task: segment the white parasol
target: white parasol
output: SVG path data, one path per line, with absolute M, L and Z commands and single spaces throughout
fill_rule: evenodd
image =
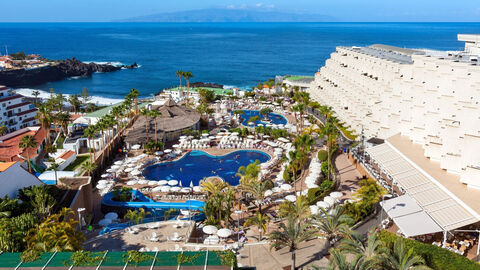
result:
M 211 225 L 206 225 L 208 226 L 204 226 L 202 230 L 204 233 L 212 235 L 212 234 L 216 234 L 218 230 L 215 226 Z
M 168 181 L 166 180 L 160 180 L 160 182 L 159 180 L 157 184 L 160 185 L 167 185 Z
M 232 235 L 232 231 L 229 229 L 223 228 L 219 230 L 218 230 L 216 234 L 220 237 L 225 238 L 230 237 L 228 236 Z
M 330 193 L 329 196 L 335 199 L 338 199 L 342 197 L 344 195 L 340 192 L 337 191 Z
M 176 180 L 169 180 L 168 183 L 168 185 L 173 186 L 174 186 L 178 185 L 178 181 Z
M 288 195 L 284 198 L 287 200 L 291 202 L 295 202 L 296 200 L 296 196 L 294 195 Z
M 109 219 L 114 220 L 118 218 L 118 214 L 114 212 L 110 212 L 106 214 L 104 218 L 107 219 Z
M 290 184 L 282 184 L 280 187 L 281 189 L 287 191 L 293 188 L 292 187 Z

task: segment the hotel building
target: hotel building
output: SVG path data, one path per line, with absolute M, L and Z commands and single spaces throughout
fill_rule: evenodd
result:
M 27 127 L 38 124 L 38 120 L 35 117 L 37 113 L 37 109 L 34 105 L 29 102 L 25 101 L 23 96 L 15 93 L 9 88 L 5 86 L 0 85 L 0 125 L 5 125 L 9 130 L 11 132 Z
M 325 64 L 315 75 L 315 79 L 308 90 L 312 98 L 322 104 L 331 106 L 339 120 L 350 126 L 358 134 L 363 133 L 366 139 L 373 138 L 383 139 L 386 143 L 366 149 L 366 155 L 383 178 L 391 180 L 405 194 L 409 195 L 417 205 L 433 222 L 437 228 L 424 229 L 424 234 L 435 230 L 444 232 L 477 222 L 480 218 L 480 189 L 480 95 L 480 35 L 468 35 L 458 34 L 458 41 L 465 41 L 465 49 L 461 51 L 437 51 L 425 49 L 407 49 L 378 44 L 365 47 L 337 47 Z M 407 233 L 409 235 L 420 235 L 420 231 Z

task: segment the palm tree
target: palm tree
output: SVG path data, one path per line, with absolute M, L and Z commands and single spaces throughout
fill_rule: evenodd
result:
M 192 72 L 188 71 L 184 72 L 183 73 L 183 77 L 185 78 L 187 86 L 187 107 L 189 103 L 189 90 L 190 86 L 189 82 L 190 78 L 191 78 L 195 77 L 193 76 Z
M 37 118 L 42 128 L 46 129 L 46 135 L 47 133 L 46 140 L 48 146 L 50 143 L 50 134 L 52 122 L 54 121 L 54 118 L 52 114 L 52 108 L 47 104 L 42 104 L 38 109 L 37 114 L 35 117 Z
M 96 170 L 97 164 L 95 163 L 89 162 L 91 161 L 87 161 L 85 162 L 81 165 L 81 169 L 86 172 L 87 172 L 88 176 L 91 176 L 92 172 Z
M 329 263 L 326 269 L 331 270 L 360 270 L 379 269 L 377 268 L 372 268 L 369 264 L 362 260 L 362 256 L 354 256 L 350 263 L 344 253 L 337 249 L 330 249 L 330 258 Z M 314 270 L 321 269 L 321 268 L 314 266 L 310 269 Z
M 29 172 L 31 173 L 31 166 L 30 153 L 28 150 L 28 148 L 35 148 L 37 147 L 37 143 L 35 138 L 33 136 L 29 135 L 25 135 L 20 141 L 18 145 L 18 147 L 22 149 L 26 152 L 28 163 Z
M 149 131 L 148 122 L 149 124 L 148 119 L 149 115 L 150 117 L 150 112 L 147 108 L 143 108 L 140 112 L 141 115 L 145 117 L 145 131 L 147 134 L 147 138 L 148 136 Z
M 303 195 L 301 195 L 296 198 L 296 202 L 285 201 L 280 204 L 279 206 L 279 210 L 280 216 L 285 217 L 291 216 L 297 219 L 303 220 L 310 215 L 310 211 L 308 198 Z
M 60 165 L 55 162 L 54 162 L 50 165 L 49 170 L 53 170 L 55 175 L 55 184 L 59 183 L 58 182 L 57 171 L 59 167 L 59 166 Z
M 88 137 L 90 148 L 89 146 L 89 150 L 92 164 L 94 161 L 95 163 L 96 158 L 95 157 L 95 148 L 93 140 L 94 139 L 97 132 L 96 131 L 94 126 L 88 126 L 84 131 L 84 135 Z M 93 153 L 93 157 L 92 155 Z
M 338 248 L 340 251 L 355 255 L 363 264 L 366 268 L 371 269 L 379 268 L 378 264 L 380 259 L 380 254 L 384 253 L 384 249 L 382 243 L 378 238 L 375 230 L 372 230 L 368 235 L 366 241 L 364 241 L 363 236 L 356 233 L 352 233 L 351 237 L 342 239 Z
M 68 99 L 68 101 L 71 105 L 73 109 L 75 114 L 77 113 L 80 108 L 80 107 L 82 103 L 79 98 L 79 95 L 77 94 L 72 94 Z
M 5 125 L 1 125 L 0 128 L 0 136 L 2 136 L 8 133 L 9 130 L 8 129 Z
M 157 126 L 157 118 L 161 116 L 162 115 L 159 111 L 155 110 L 151 110 L 153 111 L 150 111 L 149 116 L 153 118 L 154 122 L 155 132 L 155 141 L 157 144 L 158 140 L 158 136 L 157 131 L 158 133 Z
M 247 227 L 253 225 L 257 226 L 257 227 L 259 231 L 259 241 L 263 240 L 262 239 L 262 231 L 267 232 L 267 226 L 270 219 L 269 217 L 259 211 L 255 215 L 249 218 L 245 221 L 244 226 Z
M 175 75 L 177 76 L 175 77 L 179 77 L 179 89 L 181 96 L 183 96 L 182 85 L 182 79 L 184 72 L 180 70 L 178 70 Z
M 129 98 L 132 100 L 133 100 L 134 106 L 134 110 L 136 115 L 138 112 L 138 97 L 140 94 L 138 90 L 134 88 L 129 92 L 130 93 L 126 96 Z
M 260 173 L 260 162 L 261 161 L 257 160 L 255 162 L 248 165 L 246 167 L 244 166 L 239 167 L 238 171 L 236 174 L 236 176 L 240 177 L 240 182 L 244 181 L 247 182 L 251 180 L 252 179 L 257 179 Z
M 37 90 L 33 90 L 35 91 L 32 91 L 32 94 L 34 98 L 34 105 L 37 106 L 38 101 L 38 97 L 40 94 L 41 93 Z
M 380 258 L 380 264 L 382 267 L 382 269 L 390 270 L 394 270 L 431 269 L 424 265 L 425 263 L 424 259 L 420 256 L 414 254 L 413 248 L 408 249 L 405 244 L 402 238 L 398 238 L 395 242 L 392 250 L 387 250 Z
M 272 112 L 272 109 L 268 108 L 263 108 L 261 109 L 260 109 L 259 113 L 266 119 L 268 119 L 268 114 Z
M 270 248 L 274 248 L 277 249 L 285 247 L 289 247 L 289 251 L 292 253 L 291 258 L 292 262 L 291 269 L 295 270 L 296 252 L 299 244 L 313 237 L 317 234 L 316 230 L 308 223 L 302 223 L 301 221 L 290 216 L 287 220 L 287 223 L 280 223 L 280 230 L 275 231 L 269 234 L 269 239 L 271 243 Z
M 58 125 L 62 128 L 63 134 L 66 138 L 68 129 L 68 125 L 71 121 L 71 118 L 69 113 L 67 112 L 60 112 L 55 115 L 55 120 Z
M 300 148 L 302 155 L 301 154 L 302 160 L 301 159 L 302 167 L 302 175 L 305 171 L 305 167 L 307 163 L 308 156 L 307 153 L 309 153 L 311 149 L 314 145 L 316 141 L 307 134 L 302 134 L 297 137 L 294 142 L 294 145 L 297 149 Z M 303 190 L 303 181 L 301 189 Z
M 323 129 L 322 134 L 323 135 L 327 137 L 327 151 L 328 155 L 327 162 L 328 169 L 327 180 L 330 180 L 331 168 L 331 154 L 334 142 L 335 139 L 338 133 L 335 124 L 329 119 L 329 121 L 327 121 Z
M 262 211 L 261 204 L 265 198 L 265 192 L 269 189 L 274 187 L 273 183 L 269 180 L 262 181 L 257 178 L 253 178 L 248 180 L 244 180 L 240 182 L 239 189 L 244 192 L 251 194 L 255 200 L 257 204 L 260 214 Z
M 303 123 L 303 113 L 304 107 L 303 109 L 303 104 L 296 104 L 291 107 L 291 111 L 294 112 L 295 117 L 296 121 L 295 121 L 297 132 L 297 134 L 300 134 L 301 130 L 301 126 Z M 297 112 L 300 116 L 300 118 L 298 121 L 297 114 Z
M 208 180 L 204 179 L 200 181 L 201 190 L 206 192 L 210 195 L 209 196 L 217 194 L 229 186 L 229 184 L 223 181 L 219 178 L 209 178 Z
M 317 226 L 321 234 L 325 236 L 328 240 L 328 241 L 332 246 L 341 237 L 349 237 L 351 234 L 350 226 L 347 224 L 352 223 L 352 218 L 345 214 L 344 208 L 339 205 L 335 205 L 330 212 L 325 209 L 320 208 L 321 212 L 315 215 L 313 221 Z

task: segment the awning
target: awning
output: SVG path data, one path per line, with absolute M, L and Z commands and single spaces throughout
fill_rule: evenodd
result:
M 410 237 L 443 231 L 442 229 L 409 195 L 403 195 L 380 203 L 383 209 L 389 217 L 393 219 L 395 223 L 406 237 Z

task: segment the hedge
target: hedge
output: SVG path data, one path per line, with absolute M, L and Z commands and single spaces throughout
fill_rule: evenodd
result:
M 327 160 L 328 156 L 328 151 L 324 150 L 320 150 L 318 153 L 318 160 L 319 158 L 320 162 L 323 162 Z
M 418 241 L 413 240 L 401 237 L 387 231 L 381 231 L 379 234 L 380 241 L 384 242 L 387 247 L 392 248 L 395 241 L 399 238 L 403 239 L 404 242 L 407 248 L 413 248 L 415 254 L 419 255 L 423 257 L 425 261 L 427 266 L 433 269 L 450 270 L 455 270 L 460 269 L 464 270 L 473 269 L 480 269 L 480 265 L 470 260 L 463 256 L 454 253 L 445 249 L 429 244 L 422 243 Z

